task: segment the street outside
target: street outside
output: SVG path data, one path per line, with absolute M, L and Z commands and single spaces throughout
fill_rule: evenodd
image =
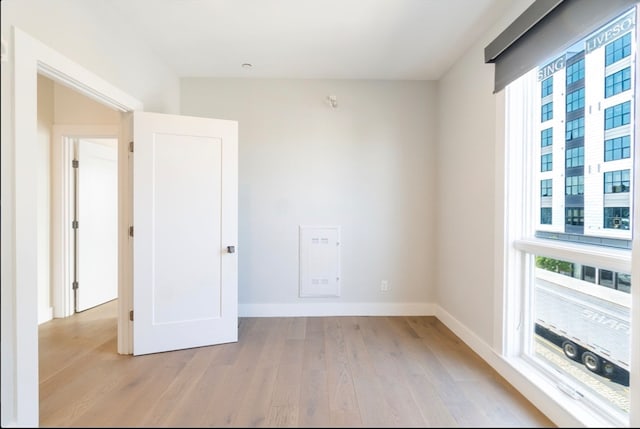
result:
M 616 407 L 628 414 L 630 409 L 629 396 L 629 387 L 613 382 L 606 378 L 590 371 L 582 364 L 566 357 L 561 348 L 536 334 L 535 354 L 545 360 L 555 367 L 560 369 L 581 383 L 594 394 L 601 397 Z

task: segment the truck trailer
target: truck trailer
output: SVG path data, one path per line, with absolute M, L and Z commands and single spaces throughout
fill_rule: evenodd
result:
M 566 357 L 583 364 L 588 370 L 625 386 L 629 386 L 630 340 L 630 294 L 613 290 L 564 275 L 537 268 L 535 287 L 535 333 L 545 338 L 560 347 Z

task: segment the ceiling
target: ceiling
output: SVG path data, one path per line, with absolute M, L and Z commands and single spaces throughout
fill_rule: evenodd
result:
M 419 80 L 438 80 L 455 60 L 479 38 L 505 10 L 512 0 L 109 0 L 115 12 L 132 27 L 165 62 L 181 77 L 231 77 Z M 253 65 L 243 67 L 244 62 Z

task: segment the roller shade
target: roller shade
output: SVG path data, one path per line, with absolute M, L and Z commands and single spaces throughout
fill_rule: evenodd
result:
M 495 63 L 494 93 L 498 92 L 511 82 L 559 52 L 567 48 L 616 16 L 638 4 L 639 0 L 535 0 L 519 17 L 485 48 L 485 63 Z

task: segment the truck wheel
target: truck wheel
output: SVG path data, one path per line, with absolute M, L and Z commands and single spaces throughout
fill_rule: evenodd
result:
M 576 360 L 578 356 L 578 349 L 577 345 L 570 341 L 564 341 L 562 344 L 562 348 L 566 356 L 571 359 Z
M 587 368 L 591 371 L 595 373 L 599 372 L 600 368 L 600 360 L 596 355 L 592 353 L 587 351 L 582 354 L 582 361 Z

